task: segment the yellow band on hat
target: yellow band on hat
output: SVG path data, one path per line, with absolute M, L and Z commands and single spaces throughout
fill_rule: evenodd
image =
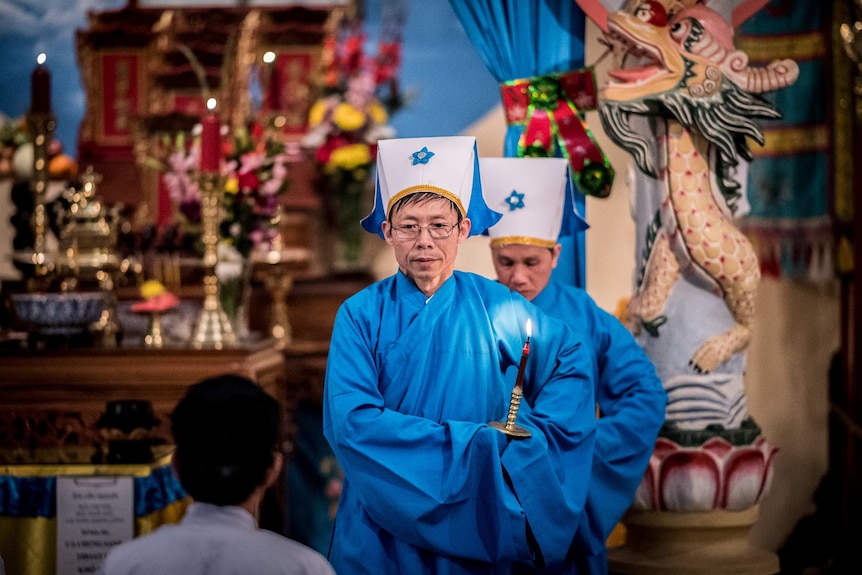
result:
M 491 239 L 490 244 L 491 247 L 497 247 L 505 245 L 522 244 L 548 248 L 553 248 L 557 243 L 556 241 L 546 240 L 525 236 L 505 236 Z
M 459 197 L 445 189 L 429 185 L 417 185 L 408 187 L 391 197 L 388 203 L 386 212 L 388 214 L 392 207 L 396 202 L 409 195 L 416 193 L 425 191 L 437 194 L 453 202 L 460 213 L 462 217 L 466 217 L 466 211 L 463 206 Z

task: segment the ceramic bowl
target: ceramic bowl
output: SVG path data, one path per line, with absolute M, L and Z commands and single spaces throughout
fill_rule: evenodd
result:
M 12 306 L 17 318 L 32 331 L 48 335 L 64 335 L 84 332 L 90 324 L 98 321 L 105 306 L 104 295 L 100 292 L 81 292 L 79 293 L 32 293 L 11 295 Z

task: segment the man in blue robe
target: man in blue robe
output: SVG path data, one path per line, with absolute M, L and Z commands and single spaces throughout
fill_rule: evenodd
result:
M 400 271 L 349 298 L 338 311 L 332 336 L 324 390 L 324 434 L 334 450 L 345 476 L 329 557 L 337 572 L 351 574 L 508 574 L 515 562 L 553 567 L 564 562 L 583 510 L 591 464 L 595 424 L 593 381 L 596 371 L 593 353 L 582 338 L 504 286 L 477 275 L 453 271 L 459 243 L 494 223 L 500 215 L 488 209 L 482 197 L 474 137 L 390 139 L 379 142 L 377 187 L 374 211 L 362 222 L 366 230 L 379 233 L 392 248 Z M 514 438 L 487 424 L 506 420 L 529 319 L 533 328 L 516 423 L 532 432 L 529 438 Z
M 575 213 L 568 161 L 557 158 L 483 158 L 480 162 L 483 189 L 490 207 L 504 212 L 501 220 L 489 229 L 493 261 L 498 281 L 521 294 L 542 310 L 566 322 L 572 329 L 584 332 L 596 355 L 599 376 L 596 380 L 595 396 L 600 413 L 586 511 L 581 517 L 567 570 L 556 568 L 551 573 L 586 573 L 596 575 L 608 572 L 605 541 L 632 501 L 646 467 L 665 414 L 666 394 L 652 364 L 633 337 L 616 318 L 601 309 L 583 289 L 555 281 L 550 277 L 562 250 L 557 238 L 584 230 L 587 224 Z M 529 564 L 518 573 L 542 573 Z

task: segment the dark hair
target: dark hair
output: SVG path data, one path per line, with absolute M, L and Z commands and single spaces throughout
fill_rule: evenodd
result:
M 390 209 L 387 218 L 391 225 L 392 215 L 396 212 L 407 206 L 421 204 L 440 199 L 448 200 L 452 208 L 457 213 L 457 224 L 460 224 L 463 219 L 463 215 L 456 204 L 451 200 L 437 193 L 430 191 L 414 192 L 403 197 L 394 203 Z
M 272 466 L 274 452 L 280 440 L 280 409 L 277 401 L 251 380 L 237 375 L 230 374 L 209 378 L 191 386 L 171 414 L 171 430 L 177 447 L 174 457 L 180 482 L 194 500 L 219 505 L 236 505 L 245 501 L 264 480 L 268 469 Z

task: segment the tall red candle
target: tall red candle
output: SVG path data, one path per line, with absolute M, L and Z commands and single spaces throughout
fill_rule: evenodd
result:
M 276 58 L 271 64 L 270 75 L 268 90 L 268 108 L 273 111 L 281 111 L 281 103 L 282 97 L 281 93 L 282 89 L 282 71 Z
M 34 69 L 31 76 L 31 104 L 30 113 L 45 113 L 51 112 L 50 92 L 51 74 L 44 64 L 45 60 L 45 54 L 40 54 L 37 60 L 37 65 Z
M 212 98 L 207 104 L 209 109 L 202 119 L 201 149 L 200 170 L 203 172 L 218 172 L 220 167 L 221 146 L 220 137 L 220 120 L 214 110 L 215 104 Z
M 526 325 L 527 338 L 522 349 L 522 355 L 520 361 L 515 385 L 519 388 L 523 386 L 523 381 L 527 360 L 530 353 L 531 325 L 531 321 L 529 318 Z

